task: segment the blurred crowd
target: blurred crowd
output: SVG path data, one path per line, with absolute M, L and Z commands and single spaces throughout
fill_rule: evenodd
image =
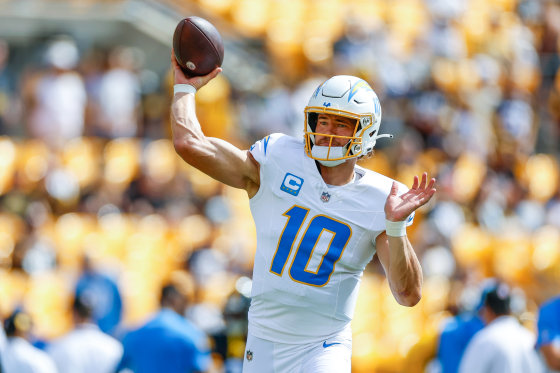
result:
M 315 2 L 292 1 L 295 11 L 280 13 L 271 25 L 297 23 L 294 29 L 311 28 L 301 41 L 253 26 L 253 37 L 264 40 L 263 54 L 272 68 L 266 84 L 239 86 L 231 84 L 227 71 L 197 94 L 197 114 L 207 135 L 225 138 L 244 148 L 273 131 L 302 136 L 303 110 L 315 86 L 332 74 L 358 75 L 371 83 L 383 106 L 382 131 L 394 134 L 396 138 L 378 142 L 374 156 L 361 164 L 410 186 L 413 176 L 425 170 L 438 179 L 436 200 L 416 213 L 415 224 L 407 230 L 424 268 L 423 300 L 413 309 L 402 308 L 393 300 L 378 263 L 371 263 L 364 276 L 353 327 L 354 337 L 353 368 L 355 372 L 448 372 L 440 351 L 442 334 L 477 312 L 486 278 L 498 278 L 511 288 L 511 313 L 536 336 L 539 306 L 560 292 L 560 4 L 556 1 L 526 0 L 452 0 L 350 1 L 345 13 L 342 1 L 329 1 L 328 24 L 315 12 L 306 12 Z M 27 338 L 42 350 L 74 328 L 73 305 L 86 293 L 92 319 L 102 331 L 122 342 L 129 331 L 144 325 L 162 306 L 162 288 L 179 281 L 188 302 L 182 315 L 209 337 L 213 371 L 235 371 L 244 352 L 245 315 L 250 294 L 255 235 L 244 193 L 224 186 L 179 161 L 169 137 L 170 76 L 161 76 L 143 66 L 143 51 L 123 45 L 106 48 L 82 45 L 69 35 L 57 35 L 22 50 L 0 40 L 0 316 L 14 326 L 17 314 Z M 220 1 L 207 10 L 242 29 L 248 21 L 236 12 L 245 3 L 259 3 L 254 12 L 275 6 L 274 2 Z M 479 319 L 472 334 L 483 326 Z

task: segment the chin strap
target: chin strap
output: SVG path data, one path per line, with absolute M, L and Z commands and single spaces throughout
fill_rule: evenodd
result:
M 320 163 L 325 166 L 329 167 L 333 167 L 342 163 L 346 161 L 346 159 L 330 160 L 327 159 L 327 155 L 329 155 L 333 158 L 344 158 L 345 148 L 343 147 L 334 147 L 322 146 L 314 145 L 311 152 L 314 158 Z M 321 158 L 323 160 L 317 160 Z
M 316 161 L 327 167 L 333 167 L 341 164 L 345 162 L 348 159 L 342 159 L 340 160 L 333 161 L 325 160 L 318 160 Z

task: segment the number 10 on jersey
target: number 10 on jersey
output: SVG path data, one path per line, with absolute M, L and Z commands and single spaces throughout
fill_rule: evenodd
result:
M 352 234 L 350 226 L 324 215 L 317 215 L 310 220 L 302 237 L 289 271 L 290 278 L 297 282 L 318 287 L 326 285 L 334 271 L 335 265 L 340 258 Z M 281 235 L 276 252 L 272 260 L 270 271 L 278 276 L 282 276 L 284 268 L 294 245 L 296 238 L 306 219 L 309 209 L 294 205 L 283 214 L 288 220 Z M 307 270 L 307 267 L 318 243 L 323 231 L 331 232 L 332 237 L 327 249 L 323 255 L 316 271 Z

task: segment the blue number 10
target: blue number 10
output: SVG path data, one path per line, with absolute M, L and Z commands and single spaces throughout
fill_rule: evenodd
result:
M 327 284 L 334 270 L 336 264 L 340 258 L 351 236 L 351 228 L 346 224 L 323 215 L 317 215 L 311 219 L 300 242 L 289 272 L 291 279 L 304 284 L 321 287 Z M 296 238 L 307 216 L 309 209 L 294 205 L 282 215 L 289 217 L 278 243 L 277 249 L 273 258 L 270 271 L 278 276 L 282 276 L 283 270 L 292 250 Z M 315 248 L 323 231 L 331 232 L 332 236 L 330 243 L 315 272 L 307 269 Z

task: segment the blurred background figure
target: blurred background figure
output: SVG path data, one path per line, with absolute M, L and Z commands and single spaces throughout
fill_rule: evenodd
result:
M 493 279 L 488 279 L 479 284 L 465 284 L 461 292 L 457 297 L 457 304 L 449 307 L 451 312 L 455 314 L 443 323 L 443 328 L 440 332 L 437 349 L 437 367 L 436 372 L 445 373 L 457 373 L 464 353 L 471 340 L 478 332 L 484 328 L 485 324 L 481 313 L 486 301 L 487 294 L 495 289 L 497 282 Z
M 93 322 L 97 324 L 102 331 L 109 334 L 114 334 L 115 329 L 121 320 L 122 306 L 122 301 L 119 289 L 116 280 L 109 275 L 95 268 L 87 252 L 83 257 L 82 264 L 82 272 L 76 284 L 75 298 L 86 298 L 91 302 Z
M 484 323 L 476 313 L 476 311 L 464 310 L 446 322 L 439 337 L 437 352 L 437 359 L 439 363 L 441 373 L 457 373 L 464 351 L 474 335 L 484 327 Z
M 47 347 L 47 351 L 54 361 L 57 367 L 59 373 L 113 373 L 122 355 L 123 348 L 120 342 L 114 338 L 102 332 L 97 325 L 94 324 L 92 319 L 93 309 L 93 305 L 92 300 L 88 299 L 87 294 L 81 294 L 81 296 L 75 298 L 72 305 L 72 312 L 74 323 L 74 328 L 68 333 L 60 338 L 55 340 Z
M 184 317 L 189 300 L 189 285 L 177 282 L 164 285 L 161 290 L 160 304 L 161 308 L 148 322 L 138 329 L 130 332 L 123 337 L 124 352 L 118 370 L 129 369 L 136 373 L 155 373 L 159 372 L 182 373 L 206 372 L 210 367 L 210 358 L 208 340 L 204 333 Z
M 534 349 L 535 337 L 531 332 L 521 325 L 517 319 L 511 315 L 511 293 L 508 285 L 498 281 L 491 289 L 484 294 L 482 306 L 479 311 L 485 327 L 471 339 L 461 360 L 459 369 L 460 373 L 484 372 L 491 373 L 541 373 L 543 368 Z
M 16 126 L 17 126 L 17 117 L 18 113 L 21 108 L 15 92 L 17 83 L 13 71 L 9 68 L 10 50 L 8 43 L 4 40 L 0 38 L 0 133 L 4 134 L 8 133 L 13 134 L 18 133 Z
M 538 319 L 538 333 L 536 347 L 540 354 L 543 361 L 547 368 L 546 373 L 553 373 L 560 372 L 560 296 L 556 296 L 543 304 L 539 310 Z
M 7 340 L 5 332 L 3 325 L 0 328 L 0 371 L 2 371 L 2 366 L 1 361 L 2 363 L 2 357 L 7 344 Z
M 11 314 L 4 322 L 4 327 L 7 338 L 7 344 L 2 353 L 1 359 L 2 373 L 56 373 L 58 372 L 54 363 L 48 354 L 32 345 L 28 340 L 32 326 L 32 320 L 28 314 L 18 310 Z
M 78 49 L 74 41 L 67 37 L 61 37 L 52 41 L 47 47 L 44 57 L 47 68 L 34 76 L 30 77 L 24 90 L 25 99 L 25 110 L 28 115 L 28 136 L 36 138 L 40 138 L 52 147 L 59 147 L 69 140 L 79 137 L 83 134 L 87 96 L 83 80 L 76 70 L 80 57 Z
M 226 327 L 226 342 L 227 348 L 225 356 L 225 373 L 241 373 L 245 351 L 245 342 L 247 338 L 248 322 L 248 312 L 250 304 L 250 299 L 247 292 L 244 294 L 238 291 L 234 291 L 228 298 L 224 310 L 224 315 Z M 252 285 L 251 280 L 247 278 L 241 278 L 245 280 L 240 287 Z
M 93 132 L 96 136 L 109 138 L 132 137 L 138 134 L 138 125 L 140 121 L 140 82 L 135 70 L 140 62 L 141 52 L 136 49 L 124 47 L 116 47 L 108 54 L 108 68 L 100 79 L 96 100 L 99 104 L 98 123 Z

